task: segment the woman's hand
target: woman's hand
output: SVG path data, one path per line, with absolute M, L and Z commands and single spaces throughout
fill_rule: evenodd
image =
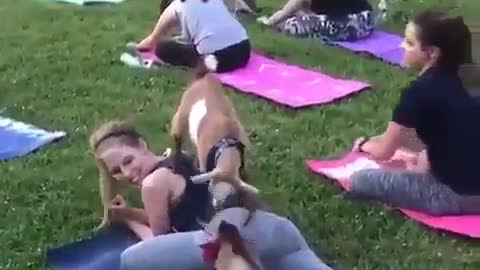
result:
M 127 225 L 137 236 L 139 238 L 143 241 L 146 240 L 153 238 L 154 236 L 150 228 L 146 225 L 134 220 L 127 219 L 124 220 L 124 221 Z
M 387 129 L 382 135 L 369 138 L 360 138 L 355 141 L 354 146 L 354 150 L 361 152 L 367 153 L 371 159 L 378 161 L 388 161 L 393 156 L 400 145 L 400 133 L 402 126 L 399 125 L 393 122 L 389 122 Z
M 269 21 L 269 18 L 266 16 L 261 16 L 263 17 L 259 17 L 256 19 L 257 23 L 262 24 L 268 26 L 272 25 L 271 24 Z
M 419 152 L 411 152 L 402 150 L 398 150 L 393 156 L 390 161 L 392 162 L 399 161 L 404 162 L 405 168 L 409 171 L 420 173 L 427 173 L 430 169 L 430 167 L 426 150 Z
M 111 204 L 109 208 L 112 214 L 112 217 L 117 220 L 122 220 L 123 218 L 123 214 L 127 208 L 128 206 L 127 202 L 122 196 L 117 194 L 113 200 L 112 199 Z
M 136 49 L 139 51 L 145 51 L 153 49 L 156 45 L 156 42 L 152 35 L 149 35 L 140 42 L 141 43 L 136 44 Z
M 127 201 L 120 195 L 118 193 L 112 201 L 111 204 L 111 208 L 115 208 L 117 209 L 122 208 L 126 208 L 127 206 Z
M 362 152 L 363 150 L 361 148 L 362 145 L 365 144 L 365 143 L 367 139 L 364 137 L 359 137 L 361 138 L 357 138 L 354 142 L 353 147 L 353 151 L 358 152 Z
M 404 159 L 405 163 L 405 166 L 407 170 L 412 171 L 416 171 L 418 164 L 418 158 L 419 157 L 415 156 L 413 157 L 412 157 Z
M 406 161 L 406 166 L 407 170 L 408 170 L 420 173 L 426 173 L 430 170 L 430 166 L 427 153 L 426 150 L 421 151 L 423 152 L 418 153 L 415 157 L 410 159 Z

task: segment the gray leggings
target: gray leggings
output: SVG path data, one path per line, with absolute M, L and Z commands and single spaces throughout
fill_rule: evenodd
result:
M 457 215 L 480 214 L 480 196 L 467 196 L 456 193 L 451 188 L 440 182 L 431 173 L 418 173 L 402 170 L 368 169 L 354 173 L 350 178 L 351 182 L 350 191 L 352 196 L 362 199 L 378 200 L 396 207 L 419 211 L 433 215 Z
M 199 240 L 209 236 L 209 232 L 215 233 L 221 219 L 233 224 L 239 228 L 243 238 L 247 240 L 250 246 L 259 259 L 265 270 L 332 270 L 321 261 L 310 248 L 293 223 L 284 218 L 268 212 L 259 211 L 245 228 L 241 226 L 248 213 L 242 208 L 231 208 L 223 211 L 207 225 L 206 231 L 199 231 L 164 235 L 139 243 L 125 250 L 121 256 L 121 270 L 139 269 L 144 270 L 211 270 L 212 268 L 203 262 L 201 249 L 199 245 Z

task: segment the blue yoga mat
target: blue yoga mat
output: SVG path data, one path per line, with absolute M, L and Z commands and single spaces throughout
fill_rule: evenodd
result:
M 49 268 L 53 270 L 120 270 L 120 256 L 123 251 L 140 240 L 124 225 L 114 224 L 110 229 L 101 231 L 94 235 L 88 238 L 62 246 L 48 250 L 46 256 L 46 263 Z
M 0 160 L 6 160 L 25 155 L 47 144 L 66 136 L 66 133 L 62 131 L 58 131 L 50 132 L 31 125 L 8 118 L 0 116 Z

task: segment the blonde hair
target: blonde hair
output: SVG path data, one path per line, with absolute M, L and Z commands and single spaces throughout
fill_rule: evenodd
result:
M 142 137 L 130 124 L 125 121 L 114 120 L 103 124 L 92 133 L 89 139 L 90 148 L 95 158 L 96 165 L 99 171 L 99 181 L 100 195 L 103 206 L 103 216 L 102 221 L 98 228 L 106 227 L 110 222 L 111 217 L 109 209 L 109 205 L 117 193 L 117 183 L 111 174 L 107 169 L 103 161 L 97 157 L 97 155 L 103 143 L 112 138 L 116 138 L 118 143 L 133 146 L 138 146 Z

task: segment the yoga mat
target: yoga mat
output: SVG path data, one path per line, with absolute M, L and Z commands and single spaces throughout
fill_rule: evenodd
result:
M 5 160 L 20 156 L 25 155 L 47 144 L 66 136 L 66 133 L 62 131 L 56 131 L 52 132 L 41 129 L 32 125 L 21 122 L 8 118 L 0 116 L 0 160 Z
M 88 238 L 62 246 L 47 250 L 46 259 L 46 263 L 50 269 L 55 270 L 120 270 L 120 255 L 125 249 L 139 241 L 137 237 L 125 226 L 117 224 L 108 229 L 100 232 Z
M 304 69 L 300 67 L 279 62 L 256 53 L 253 53 L 247 67 L 228 73 L 217 74 L 223 83 L 231 86 L 242 92 L 256 95 L 293 108 L 297 108 L 328 103 L 365 89 L 370 86 L 367 83 L 354 80 L 338 79 L 322 73 Z
M 73 4 L 80 5 L 101 4 L 117 4 L 122 2 L 126 0 L 53 0 L 56 2 Z
M 369 159 L 360 153 L 351 151 L 345 155 L 332 159 L 315 160 L 311 159 L 305 161 L 307 167 L 314 172 L 322 175 L 326 177 L 337 181 L 345 190 L 349 191 L 349 177 L 355 172 L 363 169 L 387 167 L 394 168 L 400 168 L 405 166 L 402 160 L 402 156 L 410 154 L 402 150 L 398 150 L 394 157 L 390 162 L 381 164 Z M 451 232 L 475 238 L 480 238 L 480 216 L 434 216 L 406 209 L 399 209 L 402 213 L 416 221 L 427 226 L 437 229 Z
M 251 58 L 247 66 L 229 73 L 217 74 L 218 78 L 225 84 L 234 88 L 241 92 L 255 95 L 292 108 L 297 108 L 328 103 L 368 88 L 369 84 L 361 81 L 341 79 L 332 77 L 322 73 L 302 68 L 298 66 L 282 63 L 257 53 L 252 53 Z M 138 52 L 141 58 L 158 63 L 158 60 L 153 52 Z
M 357 52 L 367 53 L 373 56 L 391 64 L 403 66 L 402 64 L 403 50 L 400 46 L 403 39 L 402 37 L 397 35 L 385 32 L 379 31 L 374 31 L 370 37 L 365 39 L 352 42 L 334 42 L 332 43 L 352 51 Z

